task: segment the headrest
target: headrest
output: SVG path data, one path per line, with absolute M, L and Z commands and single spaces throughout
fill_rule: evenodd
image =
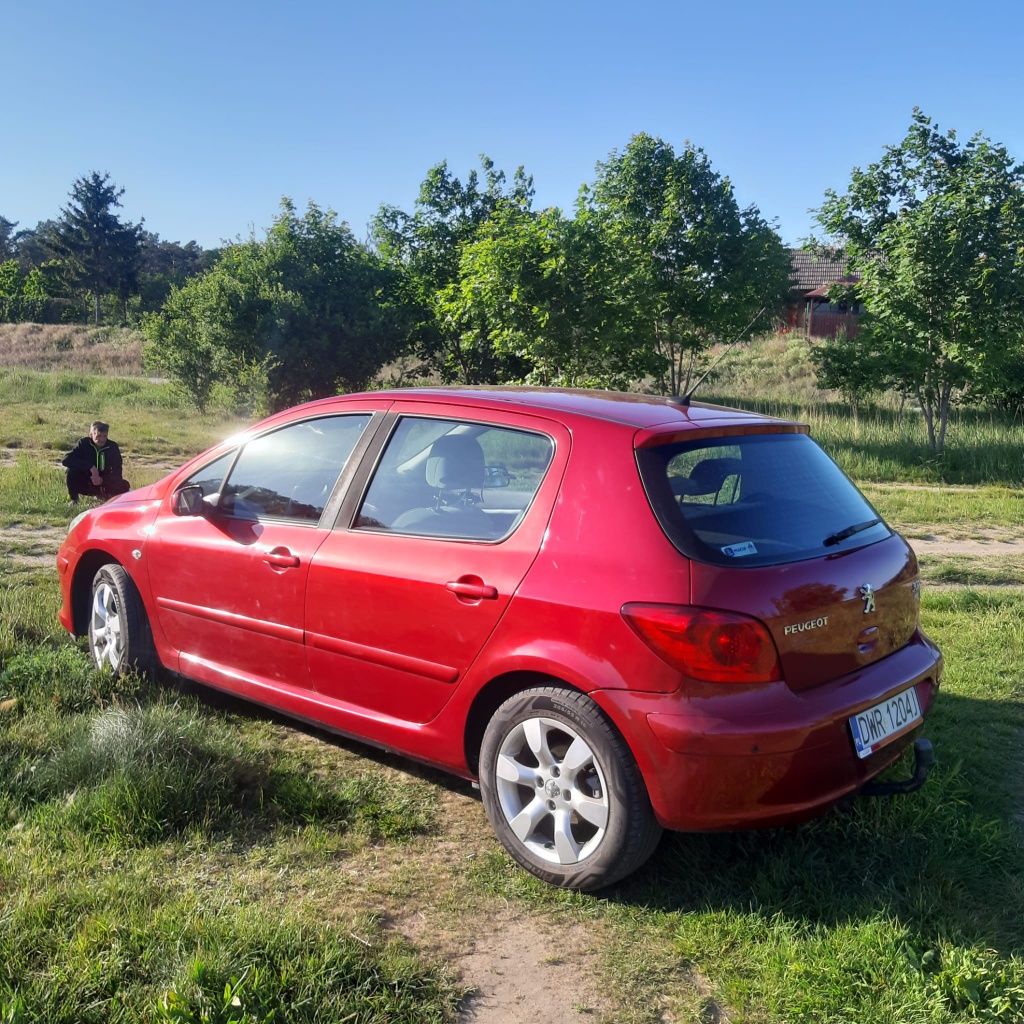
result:
M 706 459 L 699 462 L 692 469 L 689 477 L 671 477 L 670 483 L 673 493 L 677 495 L 695 495 L 717 494 L 728 477 L 742 474 L 742 463 L 740 459 L 723 457 Z
M 447 435 L 434 442 L 426 462 L 425 475 L 428 486 L 446 490 L 461 490 L 484 487 L 485 461 L 483 450 L 475 438 L 458 435 Z

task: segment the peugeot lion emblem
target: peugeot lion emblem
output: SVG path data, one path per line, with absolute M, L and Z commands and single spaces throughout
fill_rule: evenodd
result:
M 859 588 L 860 594 L 864 601 L 864 614 L 874 613 L 875 609 L 875 595 L 873 586 L 869 583 L 866 583 Z

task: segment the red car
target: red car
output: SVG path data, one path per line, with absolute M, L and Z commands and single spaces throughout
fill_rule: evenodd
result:
M 65 628 L 88 639 L 96 663 L 116 671 L 160 667 L 479 782 L 487 814 L 501 842 L 521 865 L 551 883 L 593 890 L 628 875 L 651 854 L 662 830 L 736 829 L 799 821 L 863 789 L 913 741 L 940 685 L 942 657 L 918 626 L 920 585 L 915 555 L 797 423 L 650 396 L 559 390 L 437 388 L 336 397 L 289 409 L 202 454 L 156 484 L 125 494 L 77 517 L 58 556 Z M 927 773 L 930 745 L 919 739 L 916 779 L 888 787 L 913 789 Z

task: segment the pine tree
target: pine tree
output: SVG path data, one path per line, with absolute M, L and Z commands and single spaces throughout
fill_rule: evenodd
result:
M 125 191 L 111 184 L 109 174 L 93 172 L 88 176 L 77 179 L 72 186 L 69 205 L 62 209 L 53 240 L 53 249 L 66 266 L 68 277 L 73 286 L 88 292 L 93 296 L 95 323 L 99 322 L 100 296 L 113 291 L 123 297 L 137 288 L 137 277 L 143 224 L 123 223 L 114 211 Z
M 18 224 L 0 215 L 0 263 L 13 259 L 16 255 L 15 236 L 14 230 Z

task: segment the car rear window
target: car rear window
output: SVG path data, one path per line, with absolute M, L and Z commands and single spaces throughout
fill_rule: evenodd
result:
M 757 566 L 791 562 L 849 550 L 887 537 L 892 532 L 847 477 L 813 440 L 802 434 L 765 434 L 706 439 L 637 450 L 638 464 L 652 508 L 668 536 L 681 552 L 698 560 L 730 566 Z

